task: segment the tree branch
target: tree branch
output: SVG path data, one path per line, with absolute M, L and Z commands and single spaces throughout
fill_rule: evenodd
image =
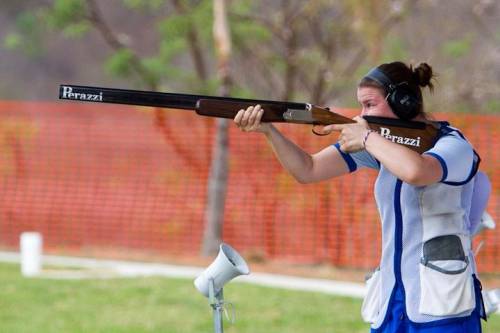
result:
M 205 82 L 208 78 L 208 73 L 203 51 L 200 45 L 200 41 L 198 32 L 195 26 L 190 22 L 188 26 L 187 37 L 190 51 L 193 62 L 198 78 Z M 176 10 L 179 15 L 186 15 L 187 10 L 184 4 L 179 0 L 171 0 Z
M 198 172 L 202 172 L 202 166 L 197 160 L 193 158 L 188 150 L 183 147 L 183 141 L 179 141 L 174 135 L 172 130 L 168 123 L 164 114 L 165 110 L 158 108 L 154 108 L 154 124 L 156 127 L 162 134 L 166 142 L 169 142 L 178 156 L 182 157 L 186 164 Z M 96 0 L 86 0 L 88 5 L 89 11 L 88 19 L 99 32 L 109 46 L 116 51 L 127 47 L 121 42 L 117 36 L 112 30 L 104 19 L 95 1 Z M 133 69 L 151 90 L 158 90 L 158 82 L 152 77 L 147 69 L 142 64 L 138 56 L 133 52 L 130 65 Z
M 111 29 L 103 17 L 95 1 L 96 0 L 86 0 L 89 11 L 88 20 L 101 35 L 108 45 L 115 51 L 126 48 L 126 45 L 121 42 Z M 152 76 L 149 72 L 142 64 L 138 56 L 133 52 L 130 65 L 136 73 L 151 90 L 157 90 L 158 86 L 158 82 Z

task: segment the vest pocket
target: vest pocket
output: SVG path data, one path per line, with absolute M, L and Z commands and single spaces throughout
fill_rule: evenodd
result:
M 380 269 L 378 268 L 367 277 L 366 282 L 366 294 L 364 298 L 361 310 L 361 314 L 364 321 L 368 323 L 374 323 L 378 316 L 381 306 L 381 278 Z
M 434 316 L 451 316 L 464 313 L 473 309 L 475 305 L 472 276 L 468 259 L 464 252 L 460 238 L 456 235 L 446 235 L 433 238 L 424 243 L 420 267 L 421 294 L 419 308 L 419 313 Z

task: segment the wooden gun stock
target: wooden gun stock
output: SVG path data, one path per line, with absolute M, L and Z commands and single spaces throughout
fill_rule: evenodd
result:
M 264 110 L 262 121 L 267 122 L 289 123 L 319 125 L 342 124 L 354 123 L 353 119 L 334 113 L 327 109 L 305 103 L 286 102 L 197 95 L 156 92 L 70 85 L 60 85 L 59 92 L 59 99 L 88 102 L 111 103 L 193 110 L 200 115 L 233 119 L 239 110 L 245 109 L 249 106 L 260 104 Z M 387 139 L 421 153 L 431 148 L 434 144 L 440 127 L 437 123 L 427 123 L 369 116 L 364 116 L 370 127 L 378 132 Z
M 439 129 L 436 123 L 427 123 L 371 116 L 365 116 L 364 118 L 369 124 L 370 128 L 376 131 L 387 139 L 393 142 L 404 145 L 420 154 L 430 149 L 434 145 Z M 266 122 L 281 122 L 317 125 L 344 124 L 355 123 L 355 121 L 349 118 L 330 111 L 330 110 L 312 105 L 308 105 L 305 110 L 299 109 L 287 109 L 279 105 L 265 104 L 260 105 L 265 110 L 261 121 Z M 256 104 L 247 102 L 227 102 L 223 100 L 216 100 L 202 99 L 197 102 L 196 109 L 196 113 L 206 116 L 227 118 L 231 119 L 234 118 L 239 110 L 243 109 Z
M 237 102 L 220 100 L 204 99 L 197 100 L 195 112 L 200 115 L 214 117 L 232 119 L 235 117 L 239 110 L 248 108 L 249 106 L 253 106 L 260 103 L 244 102 Z M 260 104 L 264 111 L 261 121 L 265 122 L 288 122 L 283 116 L 287 109 L 285 106 L 264 103 Z

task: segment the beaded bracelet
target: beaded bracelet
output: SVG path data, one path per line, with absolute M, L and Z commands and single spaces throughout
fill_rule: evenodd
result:
M 369 129 L 366 133 L 363 139 L 362 144 L 365 149 L 366 145 L 366 142 L 368 138 L 368 136 L 372 133 L 376 131 Z

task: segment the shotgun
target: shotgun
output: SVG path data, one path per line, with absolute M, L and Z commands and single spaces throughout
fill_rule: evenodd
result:
M 326 108 L 307 103 L 286 102 L 265 100 L 210 96 L 120 89 L 72 85 L 60 85 L 59 94 L 59 99 L 89 102 L 110 103 L 179 109 L 194 110 L 198 115 L 231 119 L 235 117 L 238 111 L 253 105 L 260 104 L 264 110 L 262 121 L 268 122 L 306 124 L 317 125 L 344 124 L 356 122 L 349 118 L 333 112 Z M 401 144 L 419 153 L 426 151 L 434 145 L 439 131 L 439 124 L 433 121 L 429 123 L 371 116 L 364 116 L 370 127 L 384 137 L 396 143 Z

